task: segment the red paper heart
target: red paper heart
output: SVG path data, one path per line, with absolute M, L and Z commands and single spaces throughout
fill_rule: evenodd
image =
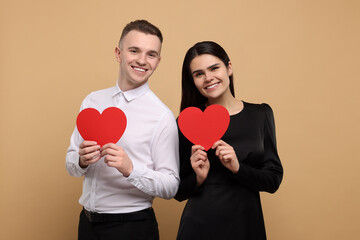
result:
M 203 146 L 206 151 L 211 148 L 213 144 L 223 136 L 229 126 L 230 118 L 228 111 L 223 106 L 214 104 L 206 108 L 203 113 L 199 108 L 193 107 L 189 107 L 183 110 L 180 114 L 178 120 L 179 129 L 183 134 L 186 138 L 194 144 Z
M 116 107 L 109 107 L 104 110 L 101 115 L 95 108 L 87 108 L 83 110 L 78 114 L 76 122 L 77 127 L 80 134 L 84 140 L 95 141 L 101 146 L 107 143 L 117 143 L 123 134 L 126 128 L 127 120 L 125 115 L 123 111 Z

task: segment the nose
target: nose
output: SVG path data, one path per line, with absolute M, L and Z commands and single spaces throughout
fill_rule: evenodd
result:
M 137 63 L 140 65 L 145 65 L 146 63 L 146 55 L 144 54 L 139 54 L 137 59 Z
M 204 74 L 205 76 L 205 82 L 211 82 L 213 79 L 213 75 L 210 73 L 208 72 Z

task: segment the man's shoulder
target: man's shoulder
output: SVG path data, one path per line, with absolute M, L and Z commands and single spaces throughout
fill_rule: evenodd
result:
M 158 111 L 165 112 L 171 112 L 171 111 L 165 103 L 151 90 L 149 90 L 145 95 L 145 96 L 149 102 L 150 103 L 152 104 L 154 108 Z
M 82 106 L 82 108 L 95 108 L 99 110 L 102 110 L 108 107 L 109 103 L 112 102 L 112 98 L 116 90 L 116 87 L 111 87 L 109 88 L 103 89 L 91 92 L 91 93 L 87 95 L 83 101 Z
M 116 91 L 116 86 L 112 86 L 114 87 L 111 87 L 104 89 L 94 91 L 89 94 L 88 93 L 87 99 L 88 97 L 93 98 L 99 98 L 108 97 L 112 97 L 112 94 L 113 96 L 115 89 Z

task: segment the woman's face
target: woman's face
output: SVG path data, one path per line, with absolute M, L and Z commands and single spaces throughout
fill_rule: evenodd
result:
M 199 91 L 202 95 L 209 99 L 215 99 L 220 97 L 224 95 L 224 93 L 230 93 L 229 85 L 230 81 L 229 76 L 233 75 L 232 74 L 232 67 L 230 61 L 228 67 L 218 58 L 212 55 L 208 54 L 204 54 L 195 57 L 190 64 L 190 69 L 195 85 Z

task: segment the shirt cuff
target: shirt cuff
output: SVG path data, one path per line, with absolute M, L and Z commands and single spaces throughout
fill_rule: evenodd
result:
M 79 163 L 80 159 L 79 161 L 79 155 L 74 162 L 74 163 L 76 170 L 80 172 L 81 174 L 85 174 L 87 171 L 89 167 L 89 165 L 85 168 L 80 167 Z
M 136 179 L 138 179 L 142 176 L 143 176 L 145 172 L 144 170 L 145 170 L 143 166 L 139 164 L 133 162 L 132 165 L 133 163 L 133 169 L 130 175 L 126 178 L 127 180 L 127 181 L 131 182 Z

